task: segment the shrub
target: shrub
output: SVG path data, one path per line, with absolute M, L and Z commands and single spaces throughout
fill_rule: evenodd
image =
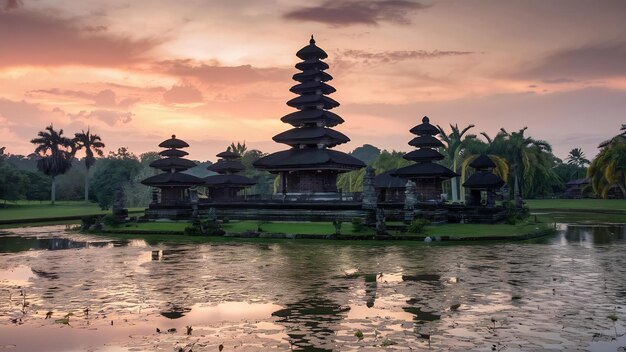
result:
M 197 226 L 193 226 L 192 224 L 192 226 L 188 226 L 184 228 L 184 234 L 187 235 L 198 235 L 200 234 L 200 230 Z
M 222 223 L 227 224 L 225 223 L 229 223 L 229 221 L 230 221 L 228 217 L 224 217 L 222 220 Z
M 339 235 L 341 233 L 342 221 L 337 219 L 333 221 L 333 225 L 335 229 L 335 235 Z
M 363 220 L 360 218 L 356 217 L 351 219 L 353 220 L 351 221 L 353 228 L 353 232 L 358 233 L 363 231 L 365 227 L 364 224 Z
M 112 214 L 107 214 L 102 218 L 102 222 L 107 226 L 114 227 L 120 225 L 122 221 L 117 217 Z
M 430 221 L 424 218 L 415 218 L 407 227 L 407 232 L 410 233 L 417 234 L 421 234 L 425 233 L 425 227 L 430 224 Z
M 81 230 L 86 231 L 84 230 L 89 230 L 89 228 L 93 225 L 94 225 L 99 221 L 100 217 L 96 215 L 86 215 L 88 216 L 83 216 L 81 219 Z

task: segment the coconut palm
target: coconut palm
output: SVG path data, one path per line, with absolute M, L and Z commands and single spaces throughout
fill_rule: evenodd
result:
M 621 190 L 623 196 L 626 196 L 626 138 L 622 136 L 617 136 L 602 148 L 598 155 L 591 163 L 586 174 L 591 180 L 591 184 L 596 194 L 603 198 L 607 198 L 609 192 L 612 188 L 617 187 Z
M 75 133 L 74 143 L 76 144 L 76 150 L 85 149 L 85 167 L 86 167 L 84 192 L 84 201 L 87 205 L 89 201 L 89 174 L 91 166 L 93 166 L 96 160 L 94 154 L 102 157 L 103 153 L 102 149 L 105 145 L 101 140 L 100 136 L 96 134 L 91 134 L 89 128 L 85 133 L 84 129 L 81 133 Z
M 63 174 L 70 169 L 75 150 L 75 145 L 72 139 L 63 136 L 63 130 L 55 131 L 52 124 L 46 127 L 44 131 L 38 132 L 38 137 L 31 140 L 32 143 L 37 145 L 34 153 L 38 155 L 37 168 L 43 173 L 51 177 L 52 181 L 51 186 L 51 202 L 54 206 L 56 199 L 56 184 L 55 180 L 56 176 Z
M 466 144 L 466 141 L 477 138 L 475 134 L 465 134 L 472 128 L 476 126 L 472 124 L 466 127 L 461 130 L 458 126 L 458 124 L 450 124 L 451 132 L 447 135 L 441 126 L 437 125 L 442 139 L 446 145 L 446 153 L 452 170 L 457 174 L 458 168 L 458 164 L 460 163 L 462 151 Z M 457 175 L 451 179 L 452 199 L 455 203 L 459 201 L 459 179 Z
M 239 141 L 235 145 L 235 142 L 232 142 L 230 146 L 228 148 L 229 150 L 238 154 L 241 156 L 243 156 L 248 149 L 247 148 L 245 141 L 244 142 L 242 145 Z
M 586 165 L 588 165 L 590 162 L 586 157 L 583 151 L 579 148 L 575 148 L 571 150 L 570 151 L 567 158 L 568 160 L 568 164 L 575 166 L 579 169 L 584 169 Z M 578 179 L 578 170 L 576 170 L 576 176 Z
M 537 140 L 524 134 L 528 127 L 524 127 L 518 131 L 509 133 L 503 127 L 497 136 L 492 143 L 498 143 L 496 146 L 502 149 L 501 151 L 507 159 L 511 167 L 514 178 L 514 196 L 516 209 L 522 210 L 522 182 L 521 178 L 524 177 L 524 182 L 525 186 L 532 185 L 534 178 L 554 178 L 554 172 L 546 165 L 550 162 L 546 152 L 551 152 L 551 146 L 548 142 L 541 140 Z M 496 142 L 495 139 L 501 140 Z

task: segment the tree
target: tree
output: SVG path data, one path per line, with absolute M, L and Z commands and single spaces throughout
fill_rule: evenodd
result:
M 578 178 L 578 173 L 579 169 L 583 169 L 584 171 L 585 166 L 589 164 L 590 162 L 586 157 L 583 151 L 579 148 L 573 148 L 569 153 L 567 159 L 569 164 L 577 167 L 576 174 L 576 178 Z
M 458 166 L 463 148 L 466 146 L 466 140 L 475 139 L 477 135 L 471 134 L 465 135 L 472 128 L 476 126 L 472 124 L 466 127 L 461 130 L 456 123 L 455 125 L 450 124 L 451 132 L 447 135 L 441 126 L 437 125 L 441 136 L 446 145 L 446 153 L 452 169 L 456 174 L 458 170 Z M 451 178 L 452 199 L 455 203 L 459 201 L 459 187 L 458 176 Z
M 117 191 L 122 190 L 126 191 L 142 168 L 142 166 L 138 158 L 127 150 L 128 149 L 123 147 L 114 152 L 110 152 L 108 157 L 100 160 L 94 168 L 94 172 L 91 181 L 92 188 L 94 189 L 93 194 L 98 203 L 102 209 L 108 209 L 115 203 L 115 195 Z
M 37 166 L 38 170 L 51 177 L 51 202 L 54 206 L 56 198 L 56 176 L 60 175 L 66 172 L 70 169 L 75 150 L 75 143 L 70 139 L 63 136 L 63 130 L 55 131 L 52 124 L 44 129 L 44 131 L 40 131 L 37 138 L 32 139 L 31 143 L 38 145 L 34 151 L 38 156 Z
M 246 152 L 248 150 L 246 145 L 245 140 L 242 145 L 239 141 L 236 145 L 235 142 L 233 142 L 231 144 L 227 149 L 240 155 L 241 156 L 243 156 Z
M 510 133 L 502 128 L 496 138 L 499 141 L 492 141 L 501 149 L 500 151 L 508 161 L 511 167 L 514 178 L 514 196 L 516 209 L 522 210 L 522 196 L 521 187 L 522 177 L 524 177 L 524 185 L 533 184 L 533 177 L 552 178 L 556 178 L 553 171 L 547 165 L 549 162 L 547 152 L 551 152 L 551 146 L 548 142 L 541 140 L 537 140 L 525 135 L 526 126 L 518 131 Z
M 76 150 L 85 149 L 85 159 L 84 159 L 86 171 L 84 179 L 85 188 L 84 189 L 84 201 L 87 205 L 89 201 L 89 172 L 96 160 L 95 155 L 102 157 L 104 154 L 102 150 L 106 144 L 102 143 L 100 135 L 95 134 L 91 134 L 89 128 L 85 133 L 84 129 L 81 133 L 75 133 L 74 143 L 76 144 Z
M 616 187 L 620 189 L 622 197 L 626 197 L 626 137 L 621 135 L 610 140 L 607 144 L 603 146 L 599 153 L 591 163 L 586 174 L 591 180 L 591 184 L 597 195 L 603 198 L 607 198 L 611 190 Z

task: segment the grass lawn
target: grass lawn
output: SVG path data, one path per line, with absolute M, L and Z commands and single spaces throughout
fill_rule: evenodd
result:
M 308 234 L 329 235 L 334 234 L 335 230 L 333 224 L 329 222 L 272 222 L 262 223 L 255 221 L 231 221 L 222 225 L 223 230 L 229 233 L 241 233 L 249 231 L 257 231 L 260 224 L 262 232 L 273 233 L 298 234 Z M 124 230 L 141 231 L 148 233 L 151 231 L 184 231 L 185 227 L 190 226 L 190 222 L 148 222 L 144 223 L 134 223 L 127 225 L 116 227 L 114 231 L 124 232 Z M 352 224 L 347 222 L 342 224 L 341 231 L 342 234 L 354 234 Z M 367 235 L 371 235 L 374 233 L 370 228 L 358 234 Z
M 532 200 L 524 200 L 532 212 L 533 211 L 544 209 L 560 209 L 565 210 L 569 209 L 576 210 L 621 210 L 626 212 L 626 199 L 549 199 L 542 199 L 538 200 L 530 199 Z
M 448 224 L 432 226 L 427 226 L 425 230 L 428 235 L 433 236 L 450 236 L 450 238 L 477 237 L 502 236 L 515 236 L 528 234 L 546 228 L 547 224 L 545 223 L 521 222 L 515 225 L 501 224 Z
M 43 202 L 38 202 L 21 201 L 14 203 L 8 203 L 4 206 L 0 206 L 0 221 L 5 220 L 24 220 L 33 219 L 66 217 L 105 214 L 110 213 L 110 210 L 101 210 L 97 204 L 93 203 L 85 205 L 83 201 L 58 201 L 53 207 L 49 201 Z M 128 211 L 142 211 L 144 208 L 132 208 Z

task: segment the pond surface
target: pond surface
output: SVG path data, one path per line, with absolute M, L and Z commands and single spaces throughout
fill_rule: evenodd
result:
M 206 244 L 149 244 L 142 240 L 122 241 L 66 232 L 62 226 L 2 230 L 0 234 L 0 351 L 179 351 L 217 351 L 220 344 L 227 351 L 266 351 L 270 350 L 337 351 L 423 350 L 476 351 L 623 351 L 625 346 L 626 292 L 626 229 L 622 226 L 562 226 L 559 234 L 531 243 L 444 244 L 440 243 L 351 243 L 335 241 L 217 242 Z

